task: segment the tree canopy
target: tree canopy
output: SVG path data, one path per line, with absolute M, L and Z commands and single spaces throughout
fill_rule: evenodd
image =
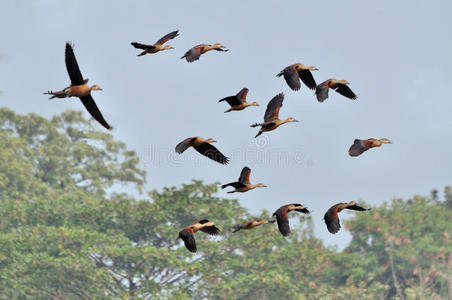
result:
M 49 119 L 34 114 L 19 115 L 3 107 L 0 111 L 0 266 L 0 296 L 10 299 L 312 299 L 452 299 L 452 246 L 451 237 L 452 189 L 446 186 L 443 198 L 436 192 L 406 200 L 393 199 L 365 214 L 359 214 L 343 222 L 352 235 L 351 243 L 342 251 L 326 246 L 314 236 L 311 217 L 295 215 L 290 237 L 282 238 L 275 225 L 264 225 L 252 230 L 231 234 L 231 227 L 237 223 L 255 218 L 271 218 L 268 210 L 254 216 L 235 199 L 217 197 L 218 185 L 196 181 L 160 190 L 146 191 L 145 172 L 140 167 L 137 155 L 108 133 L 97 131 L 90 121 L 83 118 L 81 112 L 69 111 Z M 175 240 L 180 229 L 200 218 L 212 219 L 224 231 L 220 238 L 197 234 L 198 254 L 192 254 Z M 120 190 L 137 189 L 140 200 Z

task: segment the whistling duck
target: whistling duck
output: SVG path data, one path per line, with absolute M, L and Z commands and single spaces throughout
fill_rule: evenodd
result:
M 222 185 L 221 188 L 223 189 L 226 187 L 231 186 L 235 188 L 235 190 L 227 192 L 229 193 L 240 192 L 245 192 L 258 187 L 267 187 L 263 183 L 259 183 L 255 185 L 251 184 L 249 179 L 251 171 L 251 169 L 245 166 L 242 170 L 240 176 L 238 180 L 238 182 L 233 182 L 226 184 Z
M 327 226 L 328 231 L 333 234 L 337 233 L 341 227 L 339 218 L 338 217 L 338 213 L 342 211 L 344 209 L 348 209 L 358 211 L 366 211 L 370 210 L 357 205 L 354 201 L 352 201 L 348 203 L 339 203 L 333 206 L 326 212 L 324 216 L 324 220 Z
M 261 126 L 261 127 L 258 133 L 255 137 L 257 137 L 263 133 L 267 131 L 271 131 L 277 128 L 281 125 L 290 122 L 297 122 L 299 121 L 291 117 L 284 120 L 279 120 L 279 112 L 283 102 L 284 96 L 285 94 L 281 93 L 272 98 L 268 105 L 264 117 L 264 123 L 257 123 L 249 126 L 254 127 Z
M 290 228 L 287 213 L 291 211 L 296 211 L 308 214 L 310 213 L 309 210 L 302 205 L 300 204 L 289 204 L 287 205 L 281 206 L 279 209 L 274 212 L 272 216 L 276 216 L 279 232 L 284 236 L 288 236 L 290 232 Z
M 328 79 L 317 86 L 316 89 L 315 93 L 317 97 L 318 102 L 322 102 L 328 98 L 328 92 L 330 88 L 333 89 L 340 94 L 348 98 L 353 100 L 357 99 L 357 97 L 355 93 L 348 87 L 349 83 L 347 80 Z
M 229 158 L 224 156 L 217 148 L 209 143 L 217 142 L 211 138 L 205 139 L 198 137 L 189 137 L 181 142 L 175 147 L 175 151 L 180 154 L 190 147 L 193 147 L 197 151 L 203 155 L 221 164 L 226 164 L 229 162 Z
M 292 90 L 296 91 L 301 89 L 300 78 L 306 86 L 311 89 L 315 89 L 317 85 L 315 81 L 311 72 L 319 69 L 313 66 L 306 66 L 300 63 L 296 63 L 285 68 L 278 74 L 275 76 L 279 77 L 283 76 L 286 82 Z
M 214 223 L 206 219 L 196 221 L 196 222 L 186 227 L 180 231 L 176 241 L 180 238 L 184 241 L 185 247 L 191 252 L 197 252 L 196 241 L 195 243 L 194 234 L 199 230 L 210 235 L 216 235 L 220 234 L 220 229 L 216 227 Z
M 379 147 L 383 144 L 390 143 L 392 142 L 385 138 L 379 139 L 372 138 L 365 140 L 355 139 L 354 142 L 349 149 L 349 155 L 353 157 L 355 157 L 360 155 L 371 148 L 378 147 Z
M 200 56 L 208 51 L 213 50 L 225 52 L 229 51 L 226 47 L 219 43 L 215 43 L 214 45 L 205 44 L 201 44 L 194 47 L 188 50 L 181 58 L 181 59 L 185 58 L 189 63 L 198 60 Z
M 270 224 L 275 222 L 275 220 L 252 220 L 254 221 L 250 221 L 244 222 L 240 224 L 235 225 L 231 228 L 233 228 L 233 233 L 237 232 L 241 230 L 248 230 L 256 227 L 263 224 Z
M 249 103 L 246 100 L 247 95 L 249 90 L 247 88 L 243 88 L 237 95 L 224 98 L 218 101 L 219 102 L 225 101 L 232 107 L 226 111 L 224 112 L 226 113 L 232 111 L 239 111 L 244 109 L 249 106 L 259 106 L 259 105 L 256 101 Z
M 71 82 L 71 86 L 68 87 L 61 91 L 55 92 L 49 91 L 43 94 L 53 95 L 49 99 L 55 98 L 78 97 L 81 101 L 92 117 L 98 121 L 102 125 L 107 129 L 111 129 L 111 126 L 106 122 L 93 99 L 91 95 L 91 91 L 96 90 L 102 90 L 98 85 L 88 86 L 88 79 L 84 79 L 81 73 L 73 51 L 72 45 L 70 43 L 66 43 L 65 54 L 65 60 L 67 71 L 69 75 Z
M 137 55 L 138 56 L 142 56 L 148 53 L 153 54 L 164 50 L 175 49 L 169 45 L 163 46 L 163 44 L 172 39 L 178 36 L 178 30 L 176 30 L 164 36 L 160 39 L 154 44 L 143 44 L 135 42 L 132 42 L 131 45 L 138 49 L 140 49 L 144 50 L 143 52 Z

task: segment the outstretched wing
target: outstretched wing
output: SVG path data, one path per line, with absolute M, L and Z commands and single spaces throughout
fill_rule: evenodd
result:
M 88 96 L 81 97 L 80 99 L 87 110 L 94 119 L 95 119 L 102 125 L 107 129 L 111 129 L 111 126 L 106 122 L 91 95 L 86 95 Z
M 249 184 L 250 182 L 250 177 L 251 169 L 245 166 L 242 170 L 238 181 L 243 184 Z
M 349 206 L 345 208 L 348 209 L 358 211 L 367 211 L 371 210 L 371 208 L 367 209 L 355 204 L 356 205 Z
M 246 100 L 247 95 L 249 90 L 247 89 L 249 88 L 243 88 L 236 96 L 237 100 L 238 98 L 239 104 L 245 102 Z
M 228 164 L 229 160 L 229 158 L 225 157 L 218 149 L 209 143 L 204 143 L 200 145 L 193 148 L 197 151 L 203 155 L 219 163 L 224 164 Z
M 175 151 L 178 153 L 182 153 L 191 146 L 190 145 L 191 141 L 195 138 L 191 137 L 184 140 L 177 145 L 176 144 Z
M 310 70 L 300 70 L 298 73 L 299 78 L 300 78 L 307 87 L 313 90 L 314 89 L 315 89 L 317 85 Z
M 272 100 L 268 103 L 266 111 L 264 117 L 264 121 L 267 122 L 271 121 L 275 119 L 278 119 L 279 115 L 279 111 L 282 105 L 284 99 L 284 95 L 285 94 L 281 93 L 270 99 Z
M 195 46 L 187 51 L 184 56 L 181 57 L 181 59 L 185 58 L 188 63 L 193 62 L 199 59 L 199 58 L 201 54 L 202 46 Z
M 328 94 L 329 88 L 328 81 L 325 81 L 317 86 L 315 92 L 318 102 L 322 102 L 328 98 Z
M 201 231 L 210 235 L 219 235 L 221 232 L 219 228 L 217 228 L 214 224 L 213 226 L 209 226 L 203 227 L 200 229 Z
M 240 105 L 241 103 L 241 101 L 236 97 L 238 96 L 228 96 L 230 97 L 226 97 L 218 101 L 219 102 L 226 101 L 231 107 L 233 106 Z
M 153 45 L 149 45 L 143 44 L 136 42 L 132 42 L 131 45 L 138 49 L 146 50 L 150 48 L 154 48 L 154 46 Z
M 185 246 L 189 251 L 194 253 L 197 252 L 197 248 L 193 233 L 191 232 L 182 230 L 182 231 L 179 232 L 179 236 L 184 242 Z
M 79 68 L 72 46 L 69 42 L 66 43 L 65 52 L 65 62 L 67 70 L 68 73 L 71 81 L 71 85 L 80 85 L 84 84 L 83 76 L 82 75 Z
M 338 84 L 336 89 L 336 93 L 337 92 L 342 95 L 350 99 L 354 100 L 358 99 L 357 98 L 356 94 L 346 85 L 344 84 Z
M 290 228 L 287 213 L 287 211 L 285 207 L 282 207 L 275 212 L 278 228 L 280 232 L 283 236 L 288 236 L 290 232 Z
M 283 75 L 286 82 L 291 89 L 295 91 L 299 90 L 301 87 L 300 81 L 299 74 L 295 68 L 293 67 L 295 66 L 288 66 L 290 67 L 286 67 L 282 72 Z
M 363 144 L 361 140 L 357 139 L 355 139 L 354 142 L 355 143 L 351 145 L 349 149 L 349 155 L 353 157 L 359 156 L 360 155 L 364 152 L 368 150 Z
M 240 188 L 246 187 L 243 183 L 237 182 L 230 182 L 232 183 L 225 184 L 221 186 L 222 189 L 227 188 L 225 187 L 231 186 L 237 189 Z
M 326 225 L 329 232 L 333 234 L 337 233 L 340 229 L 341 228 L 340 221 L 337 214 L 337 208 L 335 214 L 332 207 L 325 213 L 324 218 L 324 220 Z
M 159 44 L 162 45 L 168 41 L 169 40 L 174 38 L 178 36 L 178 30 L 171 32 L 164 36 L 155 43 L 155 44 Z

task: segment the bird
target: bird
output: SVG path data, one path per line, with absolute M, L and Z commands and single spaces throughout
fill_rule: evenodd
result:
M 208 51 L 213 50 L 225 52 L 229 51 L 227 48 L 220 43 L 216 43 L 212 45 L 206 44 L 201 44 L 193 47 L 186 52 L 180 59 L 181 59 L 185 58 L 189 63 L 198 60 L 200 56 Z
M 225 156 L 215 147 L 210 143 L 217 142 L 211 138 L 206 139 L 199 137 L 189 137 L 182 141 L 175 147 L 175 151 L 180 154 L 190 147 L 192 147 L 201 154 L 223 165 L 228 164 L 229 158 Z
M 300 78 L 306 86 L 310 89 L 315 89 L 317 85 L 315 81 L 311 72 L 319 69 L 313 66 L 306 66 L 300 63 L 296 63 L 284 68 L 281 72 L 276 75 L 277 78 L 283 76 L 286 82 L 292 90 L 296 91 L 301 88 Z
M 229 186 L 231 186 L 235 188 L 236 189 L 228 192 L 228 193 L 241 192 L 246 192 L 252 189 L 259 187 L 267 187 L 263 183 L 259 183 L 255 185 L 252 185 L 249 180 L 250 172 L 251 174 L 251 169 L 245 166 L 242 170 L 239 178 L 237 182 L 233 182 L 226 184 L 222 185 L 221 188 L 223 189 Z
M 263 133 L 267 131 L 271 131 L 277 128 L 281 125 L 290 122 L 299 122 L 299 121 L 291 117 L 284 120 L 279 120 L 279 112 L 283 102 L 284 98 L 284 94 L 280 93 L 271 99 L 267 106 L 266 111 L 264 117 L 264 123 L 255 123 L 249 127 L 254 127 L 261 126 L 258 133 L 255 137 L 257 137 Z
M 163 46 L 163 44 L 172 39 L 178 36 L 178 30 L 177 30 L 167 34 L 161 38 L 154 44 L 143 44 L 136 42 L 132 42 L 131 45 L 136 48 L 144 50 L 143 52 L 137 55 L 138 56 L 142 56 L 149 53 L 149 54 L 153 54 L 164 50 L 174 49 L 172 46 L 168 45 Z
M 246 99 L 248 92 L 248 88 L 242 88 L 237 95 L 233 96 L 225 97 L 217 102 L 221 102 L 225 101 L 232 107 L 226 111 L 224 112 L 226 113 L 232 111 L 239 111 L 245 109 L 246 107 L 253 106 L 259 106 L 259 104 L 255 101 L 250 103 L 246 101 Z
M 379 147 L 383 144 L 389 143 L 393 143 L 391 141 L 386 138 L 379 139 L 371 138 L 366 140 L 355 139 L 353 144 L 350 146 L 349 151 L 349 155 L 353 157 L 359 156 L 360 155 L 364 152 L 370 149 L 370 148 Z
M 355 100 L 357 99 L 357 96 L 348 86 L 350 83 L 346 80 L 329 79 L 317 85 L 315 93 L 317 98 L 318 102 L 321 102 L 325 101 L 328 97 L 328 92 L 330 88 L 333 89 L 340 94 L 350 99 Z
M 210 235 L 218 235 L 221 233 L 220 228 L 216 227 L 214 223 L 206 219 L 201 220 L 197 221 L 180 231 L 176 240 L 181 239 L 184 241 L 185 246 L 189 251 L 194 253 L 197 252 L 197 248 L 196 243 L 194 238 L 194 234 L 199 230 L 206 233 Z
M 333 206 L 325 213 L 324 218 L 325 223 L 329 232 L 333 234 L 337 233 L 340 229 L 341 228 L 340 221 L 338 217 L 338 213 L 342 211 L 344 209 L 348 209 L 358 211 L 368 211 L 372 209 L 367 209 L 357 205 L 354 201 L 352 201 L 348 203 L 339 203 Z
M 274 220 L 258 219 L 260 220 L 256 220 L 244 222 L 240 224 L 235 225 L 232 227 L 233 231 L 232 233 L 239 232 L 237 231 L 244 230 L 248 230 L 256 227 L 263 224 L 270 224 L 275 222 L 275 220 Z
M 283 236 L 288 236 L 290 232 L 290 228 L 287 213 L 291 211 L 296 211 L 301 212 L 307 214 L 311 213 L 310 212 L 307 208 L 300 204 L 290 204 L 282 206 L 279 209 L 274 212 L 272 216 L 275 217 L 276 215 L 277 225 L 278 223 L 278 228 L 280 232 Z
M 113 128 L 106 122 L 91 95 L 91 91 L 96 90 L 103 90 L 96 84 L 92 86 L 88 86 L 88 79 L 84 79 L 81 73 L 76 59 L 73 50 L 73 46 L 67 41 L 65 49 L 65 60 L 67 71 L 69 75 L 71 81 L 71 85 L 61 91 L 55 92 L 49 91 L 43 94 L 53 95 L 48 99 L 58 98 L 75 97 L 79 97 L 81 101 L 91 116 L 107 129 Z

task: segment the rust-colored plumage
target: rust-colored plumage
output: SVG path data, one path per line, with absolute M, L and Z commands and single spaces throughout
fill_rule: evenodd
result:
M 311 89 L 315 89 L 317 85 L 312 75 L 311 71 L 318 70 L 315 66 L 306 66 L 300 63 L 296 63 L 285 68 L 279 73 L 275 76 L 279 77 L 283 76 L 286 82 L 291 89 L 295 91 L 301 89 L 300 78 L 307 87 Z
M 289 204 L 287 205 L 281 206 L 279 209 L 274 212 L 272 216 L 275 217 L 276 215 L 277 225 L 278 223 L 278 228 L 280 232 L 283 236 L 288 236 L 290 232 L 290 228 L 288 218 L 288 212 L 292 211 L 296 211 L 301 212 L 307 214 L 309 214 L 309 210 L 307 208 L 300 204 Z
M 337 233 L 340 229 L 341 228 L 340 221 L 338 217 L 338 213 L 342 211 L 344 209 L 348 209 L 358 211 L 366 211 L 370 210 L 357 205 L 356 202 L 352 201 L 348 203 L 339 203 L 333 206 L 325 213 L 324 218 L 325 223 L 329 232 L 333 234 Z
M 275 220 L 271 220 L 259 219 L 260 220 L 256 220 L 244 222 L 240 224 L 235 225 L 231 228 L 233 228 L 233 233 L 237 232 L 241 230 L 248 230 L 256 227 L 260 225 L 266 224 L 270 224 L 275 222 Z
M 175 151 L 180 154 L 190 147 L 192 147 L 201 154 L 209 158 L 210 159 L 222 164 L 226 164 L 229 162 L 229 158 L 225 156 L 215 147 L 210 143 L 217 142 L 211 138 L 207 139 L 204 139 L 200 137 L 189 137 L 181 142 L 175 147 Z
M 349 83 L 347 80 L 328 79 L 317 86 L 315 92 L 318 102 L 322 102 L 326 100 L 328 97 L 328 92 L 330 88 L 333 89 L 340 94 L 348 98 L 353 100 L 357 99 L 357 97 L 355 93 L 348 87 Z
M 349 151 L 349 155 L 353 157 L 359 156 L 360 155 L 366 151 L 370 149 L 375 147 L 379 147 L 383 144 L 392 142 L 385 138 L 379 139 L 371 138 L 366 140 L 355 139 L 353 144 L 350 146 Z
M 196 243 L 194 238 L 194 234 L 199 230 L 206 233 L 210 235 L 219 235 L 221 231 L 216 227 L 214 223 L 206 219 L 196 221 L 196 222 L 186 227 L 180 231 L 177 240 L 176 238 L 176 242 L 179 238 L 183 240 L 186 248 L 191 252 L 197 252 L 197 248 Z
M 136 42 L 132 42 L 131 45 L 138 49 L 144 50 L 143 52 L 137 55 L 138 56 L 142 56 L 146 54 L 153 54 L 164 50 L 175 49 L 169 45 L 163 46 L 163 44 L 172 39 L 178 36 L 178 30 L 176 30 L 164 36 L 160 39 L 154 44 L 143 44 Z
M 75 97 L 79 97 L 81 101 L 91 116 L 107 129 L 111 129 L 111 126 L 106 122 L 91 95 L 91 91 L 96 90 L 102 90 L 98 85 L 88 86 L 88 79 L 84 79 L 81 73 L 71 44 L 66 42 L 65 53 L 65 60 L 67 71 L 69 75 L 71 82 L 71 86 L 68 87 L 61 91 L 55 92 L 49 91 L 43 94 L 50 94 L 52 96 L 48 99 L 58 98 Z
M 284 94 L 280 93 L 271 99 L 267 106 L 267 108 L 264 117 L 264 123 L 256 123 L 249 126 L 254 127 L 261 126 L 261 127 L 258 133 L 255 137 L 257 137 L 263 133 L 267 131 L 271 131 L 277 128 L 281 125 L 290 122 L 297 122 L 299 121 L 291 117 L 284 120 L 279 120 L 279 111 L 282 106 L 284 98 Z
M 212 45 L 208 44 L 202 44 L 195 46 L 187 51 L 181 58 L 181 59 L 185 58 L 188 63 L 193 62 L 199 59 L 200 56 L 205 53 L 211 50 L 219 51 L 223 52 L 227 52 L 229 50 L 226 47 L 219 43 L 216 43 Z
M 251 171 L 251 169 L 245 166 L 242 170 L 239 178 L 237 182 L 233 182 L 226 184 L 222 185 L 221 188 L 223 189 L 226 187 L 231 186 L 235 188 L 233 191 L 229 191 L 228 193 L 241 192 L 246 192 L 252 189 L 259 187 L 267 187 L 263 183 L 259 183 L 255 185 L 251 184 L 249 179 Z
M 259 104 L 255 101 L 250 103 L 246 101 L 246 98 L 249 90 L 247 88 L 243 88 L 237 95 L 224 98 L 217 102 L 221 102 L 226 101 L 231 107 L 231 108 L 224 112 L 226 113 L 232 111 L 239 111 L 245 109 L 246 107 L 253 106 L 259 106 Z

